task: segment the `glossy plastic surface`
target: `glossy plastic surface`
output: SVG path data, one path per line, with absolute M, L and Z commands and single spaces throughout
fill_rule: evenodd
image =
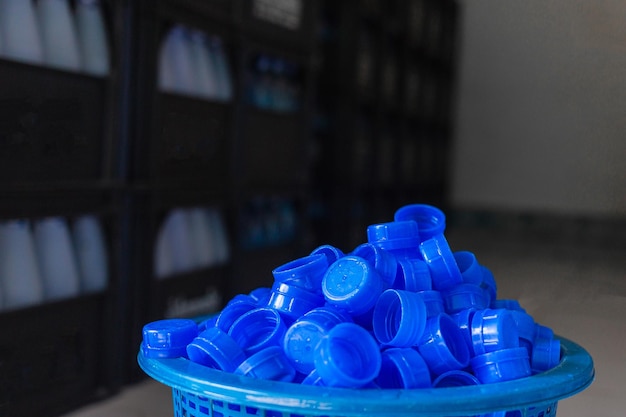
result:
M 588 387 L 594 380 L 594 368 L 592 358 L 582 347 L 567 339 L 558 338 L 561 344 L 561 362 L 548 371 L 524 378 L 497 384 L 448 388 L 406 389 L 368 389 L 356 390 L 313 386 L 255 379 L 211 369 L 182 358 L 174 359 L 155 359 L 146 357 L 140 352 L 138 356 L 139 365 L 149 376 L 183 394 L 207 397 L 212 404 L 222 401 L 247 407 L 257 407 L 264 410 L 314 416 L 423 416 L 438 417 L 482 414 L 498 410 L 525 410 L 531 407 L 541 407 L 554 406 L 558 400 L 574 395 Z

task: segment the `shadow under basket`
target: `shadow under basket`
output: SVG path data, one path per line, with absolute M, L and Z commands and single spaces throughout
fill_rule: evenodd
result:
M 524 378 L 495 384 L 442 388 L 414 389 L 353 389 L 331 388 L 255 379 L 209 368 L 182 358 L 172 359 L 148 359 L 140 352 L 138 356 L 139 365 L 150 377 L 172 388 L 174 412 L 175 417 L 199 417 L 203 416 L 230 417 L 257 416 L 262 417 L 347 416 L 428 416 L 432 417 L 459 416 L 493 415 L 512 417 L 552 417 L 556 415 L 558 401 L 582 391 L 593 382 L 595 372 L 592 358 L 587 351 L 575 343 L 562 337 L 557 337 L 561 344 L 561 362 L 548 371 Z

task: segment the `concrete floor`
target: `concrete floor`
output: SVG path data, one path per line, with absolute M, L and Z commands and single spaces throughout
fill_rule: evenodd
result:
M 448 230 L 447 237 L 453 250 L 469 250 L 475 253 L 480 263 L 492 269 L 498 285 L 499 299 L 510 298 L 519 300 L 522 306 L 540 323 L 553 328 L 555 332 L 578 343 L 588 350 L 594 359 L 597 379 L 588 389 L 577 395 L 559 402 L 558 415 L 562 417 L 586 417 L 591 416 L 622 417 L 626 409 L 626 248 L 622 245 L 614 245 L 605 239 L 592 239 L 575 235 L 568 238 L 549 236 L 521 236 L 517 233 L 494 233 L 484 229 Z M 101 403 L 91 405 L 67 415 L 67 417 L 144 417 L 169 417 L 173 415 L 169 389 L 149 379 L 124 390 L 117 396 Z

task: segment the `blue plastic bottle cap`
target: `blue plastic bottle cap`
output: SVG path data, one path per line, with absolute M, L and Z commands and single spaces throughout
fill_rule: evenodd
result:
M 535 326 L 535 335 L 533 339 L 533 340 L 537 338 L 545 338 L 550 339 L 554 338 L 554 334 L 553 330 L 549 327 L 536 323 Z
M 460 370 L 454 370 L 445 372 L 437 377 L 432 383 L 433 387 L 438 388 L 481 385 L 481 382 L 475 376 L 468 372 Z
M 427 388 L 431 386 L 430 371 L 426 363 L 419 353 L 414 348 L 391 348 L 383 351 L 381 355 L 381 368 L 378 376 L 375 381 L 380 388 L 404 389 L 423 388 Z
M 398 269 L 393 287 L 399 289 L 416 292 L 432 289 L 432 280 L 428 266 L 424 260 L 415 258 L 417 259 L 400 259 L 397 261 L 398 265 Z
M 370 333 L 355 323 L 341 323 L 331 329 L 319 343 L 314 360 L 316 369 L 323 381 L 324 385 L 334 387 L 351 387 L 355 388 L 362 387 L 372 382 L 379 373 L 381 365 L 381 354 L 377 343 Z
M 463 279 L 464 283 L 471 283 L 479 286 L 483 280 L 483 273 L 481 265 L 478 262 L 474 253 L 467 251 L 458 251 L 453 253 L 456 262 Z
M 471 325 L 472 344 L 474 355 L 480 355 L 489 352 L 505 349 L 519 347 L 519 333 L 514 319 L 512 315 L 508 310 L 500 309 L 495 310 L 490 309 L 476 311 L 473 315 Z
M 314 368 L 314 353 L 318 343 L 327 332 L 339 323 L 346 322 L 351 322 L 351 318 L 335 308 L 330 306 L 313 309 L 297 320 L 288 328 L 283 339 L 283 349 L 287 357 L 298 372 L 309 374 Z
M 281 316 L 276 310 L 269 308 L 258 308 L 248 312 L 243 315 L 233 323 L 228 333 L 243 350 L 248 356 L 253 354 L 268 347 L 273 346 L 281 345 L 286 330 L 286 326 Z
M 322 288 L 325 298 L 329 303 L 354 315 L 364 314 L 373 308 L 385 285 L 379 274 L 369 262 L 362 258 L 357 256 L 348 255 L 338 260 L 329 267 L 322 282 Z
M 215 325 L 224 331 L 228 332 L 233 323 L 240 317 L 247 312 L 258 308 L 257 302 L 251 297 L 240 298 L 236 301 L 232 301 L 226 305 L 218 315 L 215 322 Z
M 271 288 L 267 287 L 259 287 L 249 292 L 249 296 L 256 302 L 257 306 L 266 306 L 271 294 Z
M 412 220 L 417 222 L 420 236 L 422 241 L 429 239 L 434 236 L 443 234 L 446 225 L 445 218 L 445 214 L 439 208 L 425 204 L 412 204 L 400 208 L 394 213 L 394 221 L 401 221 Z
M 370 243 L 364 243 L 355 248 L 352 252 L 351 255 L 362 258 L 369 262 L 379 274 L 380 276 L 385 282 L 388 288 L 393 285 L 397 274 L 397 262 L 395 257 L 391 253 L 381 248 Z
M 423 337 L 419 344 L 418 349 L 420 353 L 428 365 L 432 373 L 437 376 L 445 372 L 452 370 L 457 370 L 465 368 L 469 364 L 470 354 L 468 348 L 461 332 L 454 321 L 447 314 L 441 314 L 428 319 Z
M 297 371 L 292 367 L 285 355 L 281 347 L 277 346 L 271 346 L 257 352 L 243 361 L 235 371 L 236 374 L 252 377 L 258 379 L 273 380 L 277 381 L 290 382 L 294 380 Z
M 141 347 L 145 356 L 151 358 L 173 358 L 186 356 L 186 347 L 198 334 L 198 327 L 195 321 L 188 319 L 166 319 L 149 323 L 143 326 L 143 339 Z
M 419 291 L 418 293 L 422 298 L 426 306 L 427 310 L 427 317 L 430 318 L 442 314 L 446 313 L 444 303 L 442 296 L 440 292 L 435 290 L 428 290 L 424 291 Z
M 237 294 L 232 298 L 228 301 L 227 306 L 233 304 L 243 303 L 255 305 L 256 301 L 254 298 L 247 294 Z
M 198 324 L 198 333 L 201 333 L 209 328 L 217 326 L 216 325 L 218 315 L 212 315 Z
M 308 291 L 299 287 L 279 282 L 274 282 L 270 298 L 268 302 L 268 307 L 277 310 L 288 322 L 292 322 L 309 311 L 324 304 L 324 299 L 322 295 L 314 292 Z
M 532 343 L 535 337 L 536 327 L 535 322 L 532 316 L 523 311 L 517 310 L 512 310 L 508 309 L 509 313 L 514 319 L 518 328 L 518 332 L 520 339 Z
M 458 284 L 463 282 L 461 274 L 453 254 L 445 237 L 441 233 L 424 241 L 420 245 L 420 250 L 424 259 L 429 267 L 432 279 L 433 288 L 437 290 L 444 290 Z
M 502 382 L 526 377 L 531 375 L 530 363 L 527 350 L 521 347 L 494 351 L 479 355 L 472 358 L 470 362 L 471 367 L 479 381 L 484 384 Z
M 327 258 L 324 254 L 315 254 L 293 260 L 274 269 L 272 272 L 275 281 L 285 283 L 291 286 L 295 286 L 313 292 L 321 292 L 321 282 L 329 264 Z
M 368 242 L 387 251 L 391 252 L 398 257 L 416 258 L 420 256 L 418 248 L 421 241 L 417 223 L 411 219 L 406 221 L 397 221 L 372 225 L 368 226 L 367 231 Z
M 344 257 L 346 255 L 341 250 L 331 245 L 322 245 L 311 251 L 310 255 L 322 254 L 326 256 L 328 265 L 333 263 L 340 258 Z
M 467 309 L 483 310 L 489 307 L 489 297 L 486 291 L 477 285 L 469 283 L 461 283 L 442 292 L 442 296 L 444 300 L 445 309 L 448 314 L 454 314 Z
M 551 369 L 560 363 L 560 342 L 558 339 L 544 338 L 536 338 L 533 345 L 531 360 L 531 369 L 535 372 L 542 372 Z
M 313 369 L 301 382 L 302 385 L 320 386 L 324 386 L 324 383 L 322 379 L 316 369 Z
M 497 284 L 494 277 L 492 272 L 487 267 L 480 265 L 483 272 L 483 280 L 480 286 L 487 290 L 490 296 L 490 302 L 497 299 Z
M 193 341 L 187 345 L 187 355 L 191 361 L 208 367 L 222 370 L 228 372 L 232 372 L 246 359 L 246 355 L 234 340 L 226 333 L 217 327 L 212 327 L 199 334 Z
M 473 353 L 472 339 L 471 332 L 471 321 L 474 314 L 476 310 L 471 309 L 467 309 L 459 312 L 455 314 L 451 315 L 451 317 L 461 331 L 461 332 L 471 354 Z
M 382 293 L 378 300 L 374 309 L 372 322 L 374 333 L 377 339 L 381 344 L 396 347 L 408 347 L 417 345 L 420 340 L 425 328 L 427 319 L 426 307 L 422 297 L 417 293 L 401 290 L 389 289 Z

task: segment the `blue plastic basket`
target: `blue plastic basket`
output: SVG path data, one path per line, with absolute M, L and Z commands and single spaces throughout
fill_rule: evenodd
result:
M 443 388 L 417 389 L 352 389 L 330 388 L 254 379 L 204 367 L 182 358 L 172 359 L 150 359 L 139 353 L 138 360 L 140 367 L 152 378 L 172 388 L 174 417 L 246 417 L 357 416 L 464 416 L 487 415 L 514 417 L 555 417 L 558 401 L 582 391 L 592 383 L 595 373 L 592 358 L 582 347 L 571 341 L 557 336 L 561 344 L 561 361 L 557 366 L 548 371 L 529 377 L 496 384 Z

